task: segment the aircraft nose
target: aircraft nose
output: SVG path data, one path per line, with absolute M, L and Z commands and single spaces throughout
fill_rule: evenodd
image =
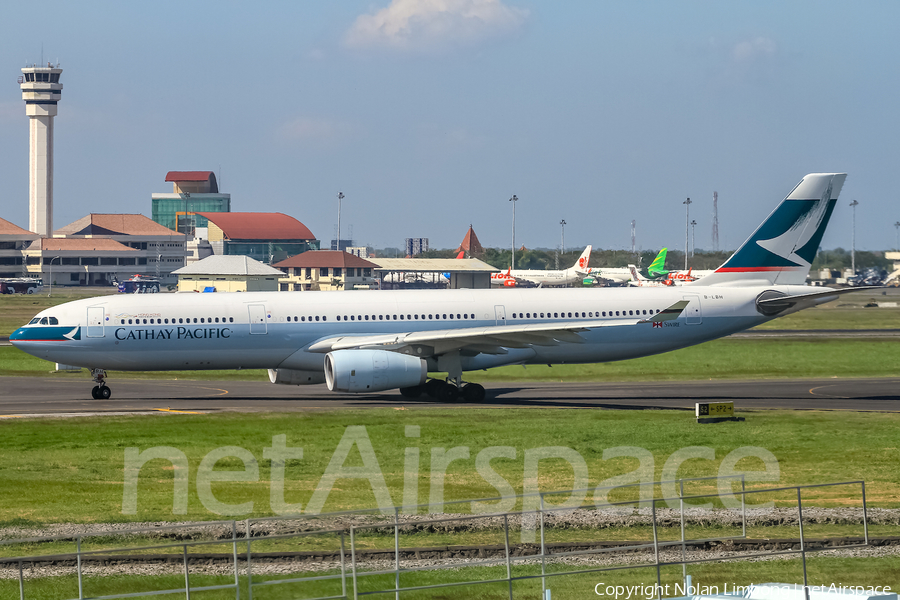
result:
M 25 328 L 19 328 L 12 333 L 9 338 L 10 342 L 14 344 L 18 341 L 25 339 Z

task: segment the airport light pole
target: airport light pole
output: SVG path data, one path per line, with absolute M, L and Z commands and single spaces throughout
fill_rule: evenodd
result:
M 52 264 L 53 260 L 59 259 L 61 256 L 57 256 L 50 259 L 49 265 L 48 276 L 49 282 L 48 297 L 50 297 L 52 293 Z
M 336 248 L 338 250 L 340 250 L 341 230 L 341 209 L 342 201 L 345 196 L 342 192 L 339 192 L 337 196 L 339 202 L 338 211 L 337 233 Z
M 515 212 L 516 202 L 519 200 L 515 194 L 508 200 L 512 203 L 512 238 L 511 249 L 512 253 L 511 258 L 511 268 L 514 269 L 515 267 Z
M 561 229 L 561 249 L 563 256 L 565 253 L 565 241 L 564 230 L 566 223 L 564 219 L 560 221 Z
M 693 257 L 695 252 L 695 228 L 697 224 L 696 220 L 692 220 L 690 224 L 691 224 L 691 257 Z
M 895 247 L 895 250 L 900 251 L 900 221 L 896 221 L 894 225 L 897 233 L 897 239 Z
M 855 215 L 856 207 L 859 203 L 855 199 L 849 204 L 853 210 L 852 215 L 852 227 L 851 250 L 851 269 L 854 275 L 856 274 L 855 263 Z
M 689 197 L 683 203 L 686 207 L 686 220 L 685 243 L 685 264 L 684 269 L 687 270 L 688 268 L 688 249 L 689 227 L 689 207 L 692 202 Z

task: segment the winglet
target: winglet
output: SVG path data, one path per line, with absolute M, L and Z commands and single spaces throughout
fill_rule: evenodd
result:
M 688 300 L 681 300 L 661 311 L 649 319 L 639 321 L 639 323 L 654 323 L 674 320 L 678 318 L 691 301 Z

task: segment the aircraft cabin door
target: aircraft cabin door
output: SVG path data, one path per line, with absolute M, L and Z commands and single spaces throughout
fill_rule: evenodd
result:
M 267 315 L 265 305 L 259 304 L 248 305 L 250 321 L 250 334 L 267 334 Z
M 101 338 L 105 336 L 104 329 L 105 310 L 104 307 L 88 307 L 87 318 L 88 325 L 87 330 L 87 337 L 96 338 Z
M 506 325 L 506 320 L 505 305 L 495 305 L 495 313 L 496 325 Z
M 702 309 L 699 296 L 697 295 L 686 295 L 682 298 L 689 301 L 689 305 L 685 308 L 684 313 L 686 317 L 686 324 L 691 325 L 702 324 Z

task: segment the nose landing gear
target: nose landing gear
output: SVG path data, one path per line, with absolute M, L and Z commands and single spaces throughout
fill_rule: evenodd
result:
M 108 400 L 111 396 L 111 390 L 107 385 L 105 380 L 106 378 L 106 370 L 93 368 L 90 371 L 92 376 L 92 380 L 98 384 L 92 389 L 91 394 L 94 399 Z

